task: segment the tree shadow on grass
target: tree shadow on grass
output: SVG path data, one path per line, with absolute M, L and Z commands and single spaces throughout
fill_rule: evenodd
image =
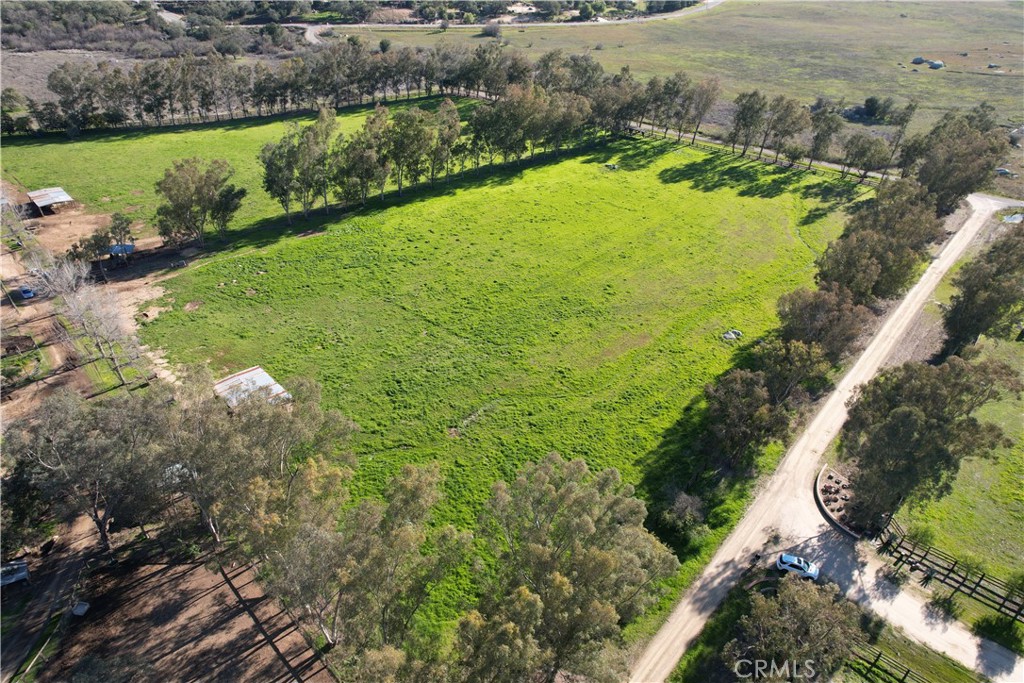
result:
M 870 188 L 848 179 L 822 177 L 804 168 L 795 168 L 772 165 L 753 159 L 744 160 L 721 150 L 699 160 L 664 169 L 658 175 L 662 183 L 671 184 L 687 182 L 691 188 L 705 192 L 713 192 L 725 189 L 735 189 L 740 197 L 774 198 L 795 191 L 803 198 L 817 201 L 821 204 L 808 212 L 801 221 L 802 225 L 812 223 L 840 208 L 844 207 L 870 193 Z M 814 178 L 816 182 L 806 182 Z
M 703 393 L 693 397 L 683 409 L 680 418 L 664 432 L 658 446 L 640 458 L 636 463 L 643 473 L 638 489 L 649 503 L 648 528 L 684 562 L 700 553 L 706 542 L 702 535 L 695 536 L 669 527 L 662 519 L 661 513 L 670 504 L 673 493 L 681 491 L 701 498 L 704 504 L 705 525 L 712 530 L 734 522 L 731 502 L 740 487 L 748 486 L 755 480 L 750 466 L 733 471 L 717 460 L 706 435 L 708 429 Z
M 387 189 L 382 198 L 379 194 L 370 195 L 365 206 L 358 204 L 315 209 L 305 218 L 293 212 L 291 222 L 281 213 L 254 221 L 242 227 L 232 229 L 224 236 L 210 236 L 194 260 L 204 260 L 224 253 L 266 248 L 285 238 L 310 237 L 325 233 L 328 228 L 351 218 L 372 217 L 395 208 L 427 201 L 440 197 L 453 195 L 458 191 L 510 185 L 520 180 L 527 170 L 587 155 L 592 156 L 609 144 L 604 139 L 574 148 L 542 153 L 515 161 L 484 165 L 456 173 L 450 178 L 437 179 L 433 184 L 426 182 L 405 188 L 400 196 L 395 188 Z M 109 271 L 109 280 L 129 281 L 169 271 L 175 263 L 181 263 L 180 249 L 194 245 L 181 245 L 181 248 L 163 247 L 137 252 L 130 268 Z
M 732 155 L 720 152 L 698 160 L 662 170 L 658 177 L 665 184 L 688 182 L 691 188 L 705 192 L 713 192 L 725 189 L 734 189 L 740 196 L 749 197 L 773 198 L 789 192 L 806 178 L 805 171 L 772 166 L 753 160 L 742 160 Z
M 1018 653 L 1024 651 L 1024 626 L 1011 617 L 1006 615 L 989 614 L 978 619 L 973 623 L 971 630 L 974 635 L 990 640 Z
M 822 178 L 817 182 L 803 186 L 800 190 L 801 197 L 818 201 L 819 205 L 807 212 L 800 221 L 800 225 L 809 225 L 840 209 L 852 210 L 871 193 L 871 188 L 845 179 L 832 179 Z
M 592 148 L 590 153 L 581 161 L 586 164 L 615 164 L 619 170 L 630 171 L 641 170 L 647 168 L 660 158 L 678 148 L 675 144 L 666 140 L 639 140 L 631 138 L 618 138 L 598 147 Z

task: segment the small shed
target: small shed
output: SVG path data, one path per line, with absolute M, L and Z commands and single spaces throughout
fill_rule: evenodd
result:
M 135 244 L 114 244 L 109 249 L 109 254 L 112 256 L 117 256 L 126 257 L 132 255 L 135 250 Z
M 27 192 L 31 204 L 42 214 L 47 209 L 52 212 L 58 212 L 62 209 L 68 207 L 74 203 L 73 198 L 62 188 L 56 187 Z
M 255 393 L 260 392 L 265 394 L 269 402 L 274 403 L 291 400 L 291 395 L 264 370 L 257 365 L 220 380 L 214 384 L 214 393 L 227 402 L 228 406 L 233 409 Z

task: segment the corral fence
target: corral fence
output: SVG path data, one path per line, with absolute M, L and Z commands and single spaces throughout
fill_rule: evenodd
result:
M 907 532 L 893 519 L 879 537 L 879 551 L 891 555 L 896 561 L 896 567 L 905 566 L 924 573 L 925 582 L 936 581 L 970 597 L 1006 616 L 1024 623 L 1024 593 L 1016 590 L 1007 583 L 983 572 L 975 573 L 960 560 L 934 547 L 920 545 L 907 538 Z
M 878 649 L 859 642 L 855 647 L 851 658 L 866 665 L 868 674 L 875 672 L 882 674 L 885 680 L 902 683 L 932 683 L 931 681 L 894 658 L 887 655 Z

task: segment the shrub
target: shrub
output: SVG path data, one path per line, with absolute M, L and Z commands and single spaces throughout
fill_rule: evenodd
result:
M 666 525 L 684 532 L 690 531 L 704 522 L 704 505 L 700 497 L 688 494 L 684 491 L 679 491 L 674 497 L 668 508 L 664 512 L 662 517 Z
M 485 37 L 497 38 L 501 36 L 501 26 L 497 22 L 491 21 L 484 26 L 482 32 Z

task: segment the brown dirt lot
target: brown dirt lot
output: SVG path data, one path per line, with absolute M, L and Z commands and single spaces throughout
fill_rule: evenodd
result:
M 110 61 L 121 67 L 130 69 L 138 60 L 127 58 L 121 53 L 83 50 L 51 50 L 25 53 L 6 50 L 2 51 L 2 80 L 5 87 L 13 87 L 24 95 L 40 101 L 55 100 L 55 95 L 47 89 L 47 78 L 50 72 L 58 66 L 66 62 L 96 64 L 102 61 Z
M 310 649 L 294 623 L 278 604 L 260 591 L 249 568 L 228 569 L 226 575 L 210 571 L 201 563 L 178 564 L 144 564 L 131 567 L 120 566 L 94 575 L 82 597 L 92 605 L 87 615 L 72 623 L 57 655 L 45 667 L 39 681 L 65 681 L 85 655 L 103 658 L 117 655 L 153 667 L 153 681 L 303 681 L 328 682 L 333 680 L 315 652 Z

